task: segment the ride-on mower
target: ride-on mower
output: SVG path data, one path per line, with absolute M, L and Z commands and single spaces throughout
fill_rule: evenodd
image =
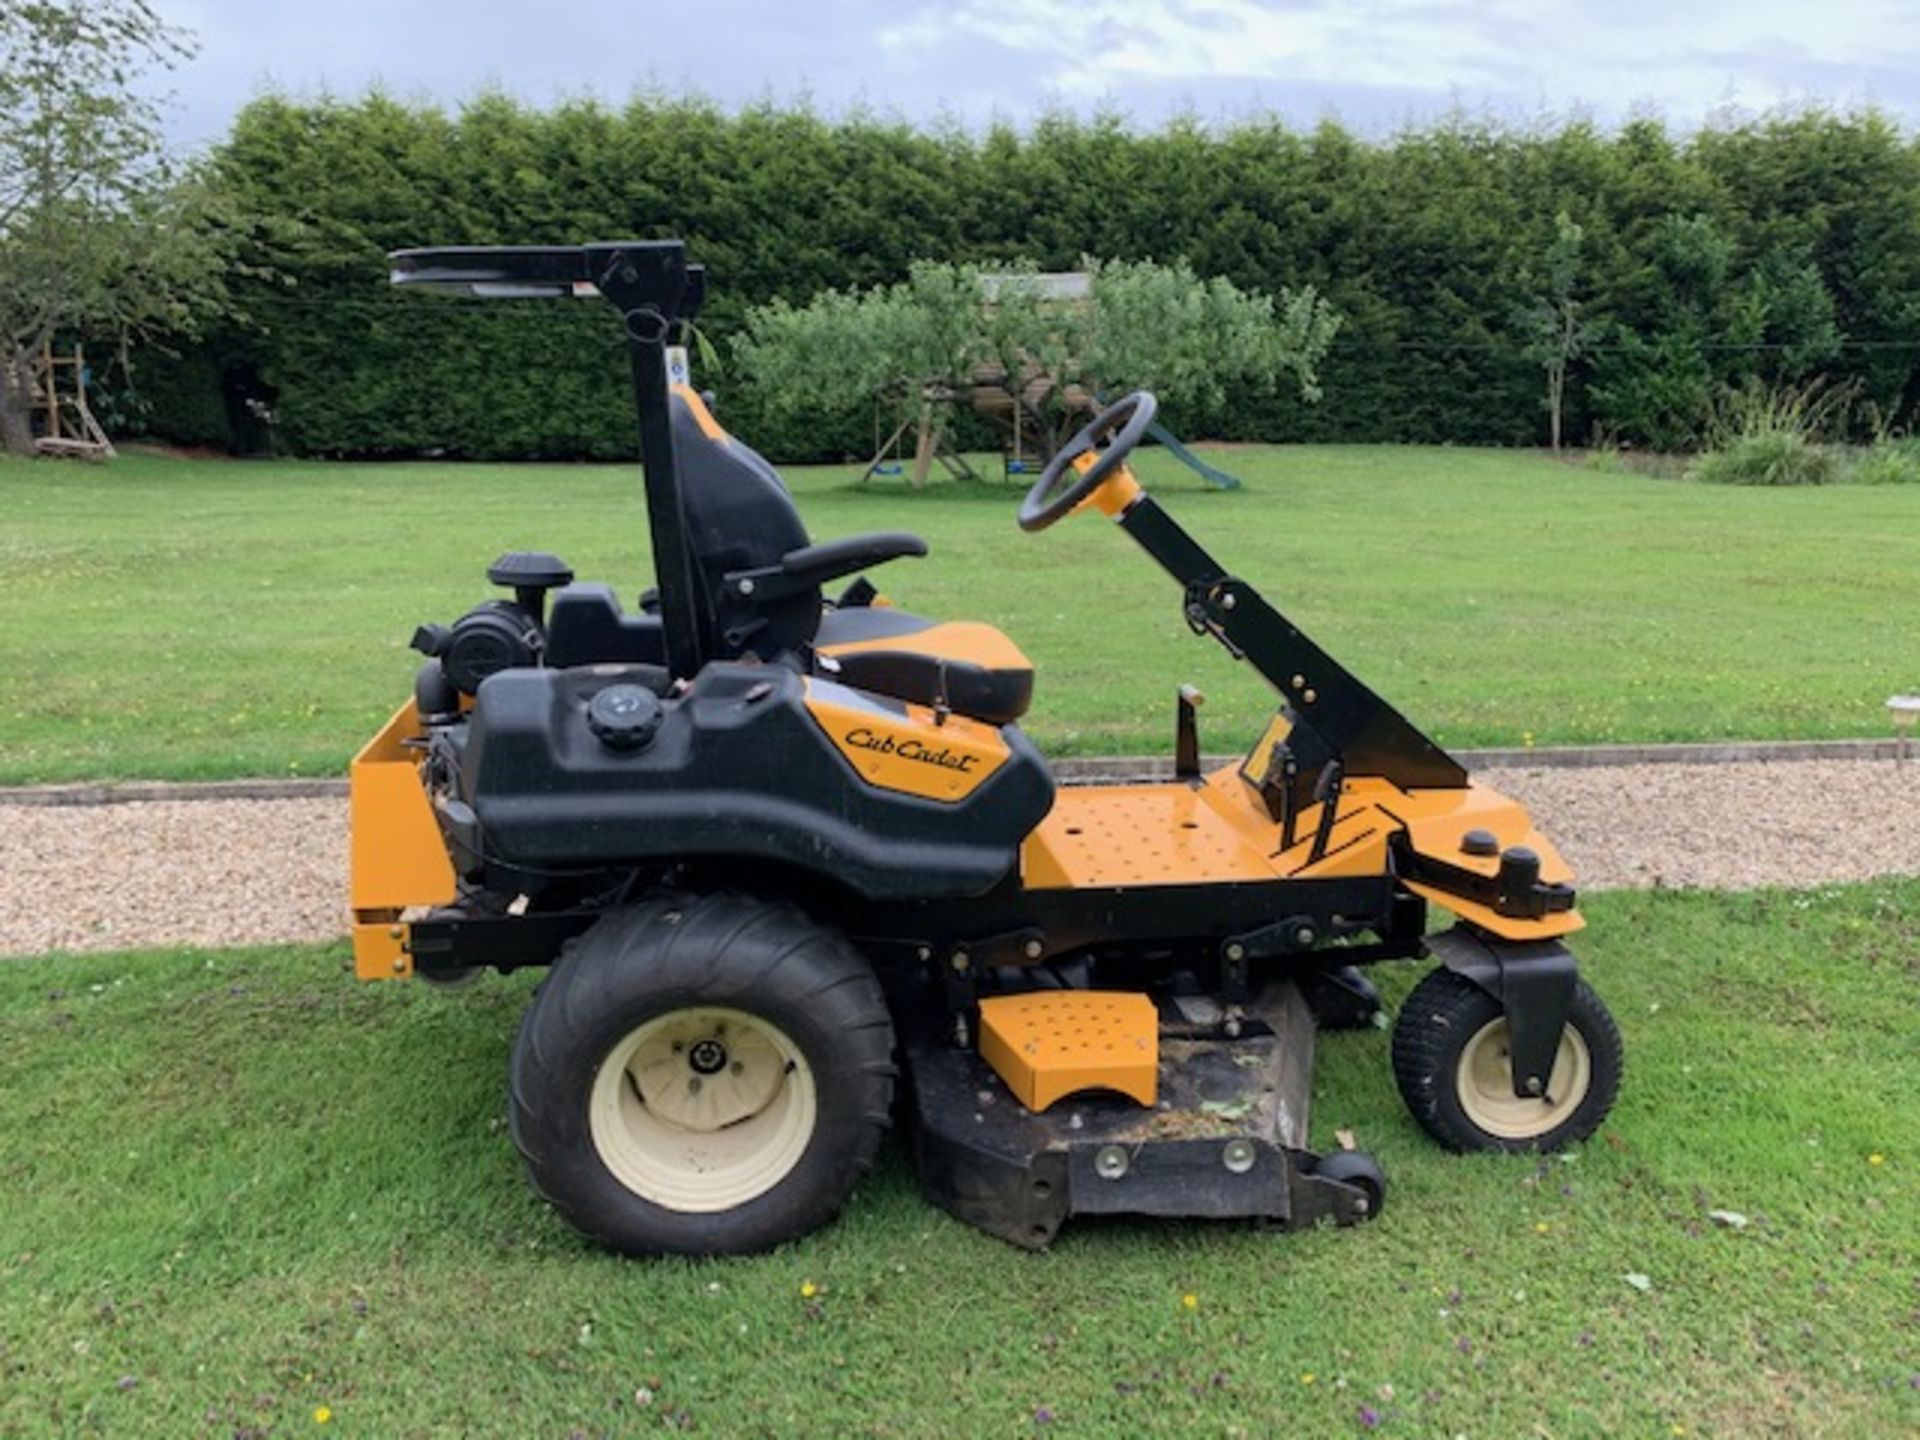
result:
M 1242 762 L 1202 774 L 1194 691 L 1179 690 L 1172 780 L 1065 788 L 1019 728 L 1035 676 L 1015 643 L 988 625 L 915 616 L 885 603 L 863 572 L 928 548 L 908 533 L 812 542 L 773 467 L 722 428 L 686 378 L 676 330 L 697 312 L 706 277 L 675 241 L 577 247 L 416 249 L 392 257 L 396 284 L 483 297 L 601 296 L 620 311 L 631 356 L 656 583 L 632 609 L 545 552 L 504 555 L 487 574 L 511 593 L 413 637 L 426 656 L 413 696 L 352 763 L 352 897 L 357 974 L 454 982 L 483 970 L 552 965 L 521 1025 L 510 1063 L 510 1129 L 538 1191 L 581 1231 L 623 1252 L 714 1254 L 762 1249 L 821 1226 L 846 1199 L 896 1113 L 905 1119 L 925 1192 L 955 1215 L 1022 1246 L 1045 1246 L 1069 1215 L 1107 1213 L 1349 1223 L 1380 1213 L 1385 1180 L 1363 1151 L 1307 1148 L 1315 1028 L 1372 1023 L 1380 1002 L 1358 965 L 1434 957 L 1393 1025 L 1392 1069 L 1414 1119 L 1453 1150 L 1554 1149 L 1591 1135 L 1615 1100 L 1622 1064 L 1619 1033 L 1563 942 L 1582 925 L 1567 867 L 1517 804 L 1487 788 L 1203 549 L 1145 491 L 1126 463 L 1156 414 L 1152 395 L 1136 392 L 1099 414 L 1048 464 L 1019 509 L 1029 532 L 1084 510 L 1109 516 L 1176 580 L 1187 625 L 1259 672 L 1281 697 L 1277 713 Z M 1430 908 L 1453 922 L 1429 935 Z

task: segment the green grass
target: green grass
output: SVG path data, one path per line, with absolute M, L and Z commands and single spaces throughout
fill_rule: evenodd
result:
M 1849 736 L 1880 733 L 1884 696 L 1911 687 L 1914 652 L 1900 599 L 1914 594 L 1920 488 L 1896 486 L 1758 492 L 1580 470 L 1527 453 L 1378 447 L 1235 449 L 1223 461 L 1248 481 L 1241 494 L 1209 493 L 1157 453 L 1140 467 L 1182 520 L 1328 647 L 1445 742 L 1457 745 Z M 108 467 L 0 461 L 0 781 L 333 773 L 406 692 L 416 658 L 404 647 L 416 621 L 450 618 L 489 593 L 482 571 L 499 550 L 548 547 L 632 597 L 646 579 L 638 474 L 623 467 L 209 463 L 128 456 Z M 880 578 L 901 603 L 939 616 L 983 618 L 1012 633 L 1041 671 L 1029 729 L 1052 754 L 1161 751 L 1170 744 L 1173 688 L 1188 679 L 1208 691 L 1208 744 L 1231 749 L 1252 737 L 1269 700 L 1256 679 L 1186 632 L 1173 584 L 1109 524 L 1078 518 L 1038 537 L 1017 532 L 1010 486 L 856 490 L 846 469 L 791 474 L 807 522 L 819 537 L 898 527 L 925 533 L 934 557 L 887 566 Z
M 587 1249 L 525 1191 L 501 1121 L 505 1050 L 531 981 L 496 979 L 461 995 L 351 983 L 338 947 L 59 958 L 0 966 L 0 1368 L 0 1434 L 630 1435 L 683 1423 L 711 1435 L 1336 1435 L 1361 1433 L 1366 1406 L 1385 1435 L 1890 1435 L 1920 1428 L 1920 1155 L 1913 1121 L 1920 882 L 1794 894 L 1612 894 L 1591 901 L 1587 971 L 1618 1012 L 1629 1044 L 1628 1086 L 1603 1134 L 1569 1160 L 1444 1156 L 1417 1134 L 1392 1091 L 1382 1034 L 1334 1035 L 1323 1042 L 1315 1134 L 1351 1125 L 1387 1166 L 1393 1189 L 1383 1218 L 1355 1231 L 1280 1235 L 1240 1225 L 1073 1223 L 1050 1254 L 1017 1253 L 922 1204 L 896 1146 L 835 1226 L 766 1258 L 716 1263 L 627 1263 Z M 1716 1226 L 1713 1208 L 1751 1217 L 1744 1231 Z

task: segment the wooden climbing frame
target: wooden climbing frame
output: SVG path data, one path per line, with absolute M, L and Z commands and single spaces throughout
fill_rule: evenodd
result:
M 111 458 L 116 451 L 89 407 L 87 396 L 88 373 L 83 350 L 77 344 L 69 354 L 58 354 L 48 344 L 34 363 L 32 408 L 36 433 L 35 446 L 41 453 L 93 459 Z

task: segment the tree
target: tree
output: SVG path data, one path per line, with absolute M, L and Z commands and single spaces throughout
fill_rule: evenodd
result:
M 1541 291 L 1519 315 L 1527 358 L 1545 370 L 1552 451 L 1557 455 L 1562 449 L 1564 405 L 1569 368 L 1584 352 L 1591 339 L 1591 328 L 1582 317 L 1583 306 L 1578 296 L 1583 229 L 1563 209 L 1555 216 L 1555 234 L 1542 259 Z
M 173 166 L 164 147 L 158 104 L 143 92 L 142 80 L 192 54 L 189 36 L 164 22 L 146 0 L 27 0 L 0 8 L 0 440 L 15 454 L 33 451 L 31 394 L 34 357 L 57 336 L 83 333 L 120 340 L 149 333 L 182 333 L 225 300 L 225 277 L 237 230 L 228 207 L 196 174 Z
M 1089 281 L 1084 297 L 1062 298 L 1029 262 L 998 268 L 917 261 L 905 281 L 861 291 L 825 290 L 804 308 L 777 301 L 751 311 L 734 347 L 742 368 L 774 409 L 797 415 L 849 408 L 886 393 L 919 401 L 968 392 L 977 366 L 990 366 L 1038 412 L 1055 444 L 1079 418 L 1092 389 L 1112 396 L 1136 388 L 1153 388 L 1169 406 L 1203 408 L 1221 405 L 1232 386 L 1270 385 L 1287 375 L 1309 401 L 1319 398 L 1317 371 L 1340 320 L 1311 287 L 1270 296 L 1241 290 L 1221 277 L 1202 281 L 1187 265 L 1082 259 Z
M 1602 352 L 1596 356 L 1588 391 L 1597 412 L 1618 431 L 1668 450 L 1690 448 L 1708 440 L 1713 408 L 1721 395 L 1760 381 L 1765 388 L 1786 389 L 1805 383 L 1840 352 L 1843 341 L 1832 296 L 1815 265 L 1782 242 L 1743 267 L 1739 245 L 1710 215 L 1667 215 L 1652 227 L 1647 248 L 1651 259 L 1636 278 L 1641 295 L 1636 325 L 1614 322 Z M 1849 377 L 1828 374 L 1843 385 Z

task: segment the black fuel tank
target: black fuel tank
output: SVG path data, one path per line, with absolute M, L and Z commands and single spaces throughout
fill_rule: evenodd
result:
M 875 900 L 965 896 L 984 892 L 1014 869 L 1021 841 L 1052 806 L 1053 778 L 1029 740 L 1013 725 L 985 733 L 995 751 L 977 779 L 965 778 L 955 736 L 972 722 L 938 726 L 927 712 L 774 665 L 713 663 L 682 696 L 669 695 L 664 671 L 642 665 L 512 669 L 491 676 L 480 686 L 467 722 L 445 738 L 457 762 L 459 791 L 478 817 L 481 844 L 490 858 L 531 867 L 578 867 L 712 856 L 774 860 L 823 874 Z

